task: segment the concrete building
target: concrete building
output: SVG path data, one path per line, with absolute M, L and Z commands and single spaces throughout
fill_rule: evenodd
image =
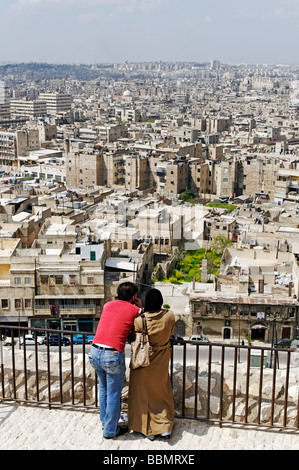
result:
M 56 115 L 71 110 L 72 104 L 72 97 L 70 94 L 60 93 L 41 93 L 39 96 L 40 101 L 44 101 L 46 103 L 47 113 L 47 114 L 52 115 Z
M 20 239 L 0 239 L 1 248 L 0 267 L 0 286 L 1 300 L 0 318 L 2 324 L 20 324 L 24 326 L 47 328 L 60 328 L 94 332 L 104 301 L 104 266 L 106 255 L 106 243 L 92 244 L 79 240 L 76 235 L 76 228 L 72 221 L 63 220 L 59 218 L 49 218 L 44 224 L 39 236 L 30 249 L 20 249 Z
M 10 105 L 12 118 L 29 117 L 36 117 L 45 116 L 47 113 L 47 107 L 45 101 L 31 100 L 11 100 Z
M 169 161 L 166 167 L 166 180 L 165 191 L 166 195 L 171 196 L 175 196 L 183 191 L 183 190 L 188 189 L 189 185 L 189 167 L 187 159 L 178 158 L 173 160 Z
M 0 166 L 3 170 L 10 171 L 11 167 L 18 167 L 18 157 L 23 155 L 29 150 L 35 150 L 39 149 L 39 134 L 38 130 L 32 129 L 23 129 L 25 130 L 9 131 L 0 130 Z
M 7 120 L 9 120 L 11 116 L 10 107 L 10 98 L 9 93 L 6 87 L 2 86 L 0 86 L 0 121 Z M 2 85 L 1 81 L 0 85 Z
M 70 147 L 68 143 L 65 158 L 66 180 L 66 184 L 68 188 L 84 188 L 102 184 L 102 172 L 103 174 L 102 165 L 103 165 L 101 153 L 101 149 L 93 147 L 85 148 L 82 145 L 77 147 L 74 145 Z

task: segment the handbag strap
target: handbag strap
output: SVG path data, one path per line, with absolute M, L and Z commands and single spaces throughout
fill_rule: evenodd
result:
M 141 316 L 140 314 L 142 321 L 142 343 L 146 342 L 149 338 L 148 337 L 147 323 L 146 318 L 144 314 L 142 314 Z
M 147 323 L 146 318 L 144 314 L 141 315 L 142 321 L 142 331 L 143 335 L 148 334 L 147 325 Z

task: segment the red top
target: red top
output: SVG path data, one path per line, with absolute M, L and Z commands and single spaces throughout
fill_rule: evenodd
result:
M 93 342 L 94 343 L 106 345 L 116 349 L 121 352 L 124 352 L 125 344 L 127 338 L 133 326 L 134 320 L 143 310 L 127 301 L 116 300 L 106 303 L 104 306 Z

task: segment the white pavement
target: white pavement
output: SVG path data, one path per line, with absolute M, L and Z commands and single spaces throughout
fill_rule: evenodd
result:
M 103 438 L 97 411 L 62 408 L 53 408 L 49 411 L 48 407 L 6 403 L 0 403 L 0 450 L 93 450 L 113 452 L 118 451 L 148 451 L 157 452 L 171 451 L 175 452 L 183 450 L 187 451 L 210 450 L 299 450 L 299 432 L 287 430 L 270 429 L 236 425 L 225 425 L 221 428 L 216 424 L 206 424 L 198 421 L 177 418 L 171 440 L 166 442 L 158 438 L 152 442 L 137 433 L 129 433 L 116 439 L 107 440 Z

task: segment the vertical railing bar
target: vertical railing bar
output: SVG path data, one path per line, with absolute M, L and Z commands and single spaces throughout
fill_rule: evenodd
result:
M 236 421 L 235 420 L 235 408 L 236 392 L 236 388 L 237 372 L 238 354 L 238 346 L 235 346 L 234 351 L 234 367 L 233 386 L 233 395 L 232 414 L 232 422 Z
M 25 331 L 24 329 L 22 333 L 23 335 L 23 351 L 24 369 L 24 379 L 25 395 L 25 399 L 27 402 L 28 398 L 27 380 L 27 365 L 26 348 Z
M 258 408 L 258 414 L 257 421 L 259 425 L 261 421 L 260 416 L 261 418 L 261 412 L 262 394 L 263 376 L 263 372 L 264 354 L 264 349 L 262 349 L 261 352 L 261 357 L 260 372 L 259 389 Z
M 83 403 L 85 407 L 86 405 L 86 368 L 85 351 L 85 336 L 83 333 L 82 340 L 82 345 L 83 363 Z
M 196 360 L 195 367 L 195 394 L 194 413 L 194 418 L 198 417 L 197 416 L 198 394 L 198 378 L 199 360 L 199 346 L 200 345 L 196 344 L 196 357 L 195 362 Z
M 208 383 L 207 402 L 207 420 L 211 419 L 210 418 L 210 402 L 211 384 L 211 372 L 212 354 L 212 344 L 209 344 L 209 351 L 208 370 Z
M 186 372 L 186 343 L 184 343 L 183 358 L 183 381 L 182 385 L 183 387 L 182 394 L 182 417 L 185 417 L 185 394 Z
M 296 418 L 297 424 L 297 429 L 299 429 L 299 390 L 298 390 L 297 405 L 297 420 Z
M 35 340 L 35 360 L 36 378 L 36 392 L 37 402 L 39 402 L 39 374 L 38 357 L 38 352 L 37 339 L 37 335 L 36 332 L 34 336 Z
M 287 405 L 288 397 L 289 381 L 290 363 L 290 356 L 291 352 L 289 350 L 287 353 L 287 364 L 286 381 L 285 390 L 284 409 L 284 413 L 283 426 L 286 427 L 287 419 Z
M 219 422 L 220 427 L 221 427 L 223 411 L 223 392 L 224 374 L 224 367 L 225 351 L 225 347 L 226 346 L 222 345 L 221 360 L 221 367 L 220 386 L 220 408 L 219 412 L 220 416 L 220 424 Z
M 47 340 L 47 363 L 48 381 L 48 395 L 49 409 L 51 409 L 51 384 L 50 365 L 50 354 L 49 335 L 49 331 L 46 332 Z
M 247 360 L 247 370 L 246 385 L 246 389 L 245 408 L 245 423 L 249 422 L 248 421 L 248 408 L 249 390 L 249 386 L 250 368 L 250 357 L 251 355 L 250 346 L 248 347 Z
M 275 395 L 276 377 L 276 365 L 277 355 L 277 351 L 278 350 L 274 349 L 274 356 L 273 375 L 273 380 L 272 389 L 271 408 L 271 417 L 270 422 L 271 426 L 273 426 L 274 416 L 274 409 Z
M 15 330 L 11 329 L 12 347 L 12 363 L 13 381 L 13 389 L 14 397 L 15 401 L 17 399 L 16 394 L 16 385 L 15 368 L 15 353 L 14 336 L 14 331 Z
M 4 358 L 3 343 L 2 339 L 3 335 L 3 330 L 1 326 L 0 328 L 0 348 L 1 348 L 0 352 L 1 370 L 1 375 L 2 393 L 2 397 L 4 400 L 5 396 L 5 391 L 4 372 L 5 374 L 4 365 Z
M 73 406 L 74 404 L 75 397 L 74 382 L 74 350 L 73 345 L 74 347 L 73 340 L 73 334 L 71 334 L 71 378 L 72 402 Z
M 60 394 L 60 402 L 62 405 L 63 401 L 63 393 L 62 388 L 63 390 L 62 377 L 62 361 L 61 344 L 61 332 L 59 332 L 58 334 L 58 338 L 59 356 L 59 376 Z

